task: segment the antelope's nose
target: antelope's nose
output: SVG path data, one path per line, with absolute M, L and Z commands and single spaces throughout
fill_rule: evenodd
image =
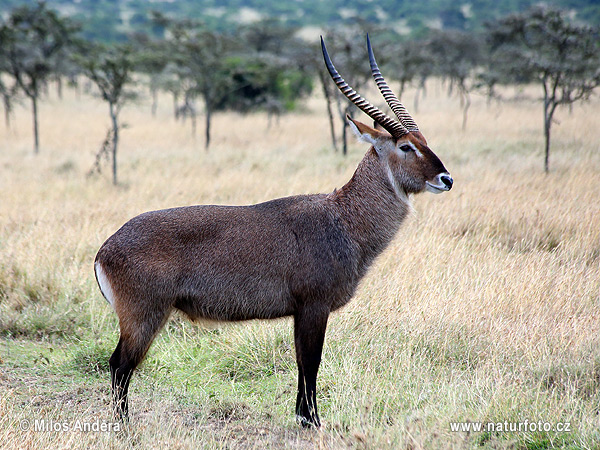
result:
M 444 184 L 448 191 L 449 190 L 451 189 L 453 185 L 453 181 L 452 177 L 448 174 L 444 174 L 440 176 L 440 179 L 443 184 Z

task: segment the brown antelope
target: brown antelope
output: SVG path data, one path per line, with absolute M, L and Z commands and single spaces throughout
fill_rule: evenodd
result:
M 323 54 L 328 70 L 339 89 L 383 129 L 374 128 L 348 117 L 349 124 L 359 139 L 371 145 L 352 177 L 343 187 L 328 194 L 298 195 L 249 206 L 191 206 L 148 212 L 131 219 L 103 244 L 95 258 L 95 275 L 102 293 L 118 314 L 121 338 L 110 360 L 112 388 L 116 414 L 123 420 L 128 414 L 127 391 L 132 372 L 144 357 L 153 340 L 174 309 L 180 310 L 192 320 L 237 321 L 293 316 L 295 348 L 298 368 L 297 419 L 304 426 L 320 426 L 316 401 L 316 381 L 329 314 L 348 303 L 373 260 L 389 244 L 409 210 L 409 195 L 427 191 L 439 193 L 450 190 L 453 180 L 438 157 L 431 151 L 413 119 L 389 88 L 380 73 L 367 36 L 367 44 L 372 73 L 379 88 L 398 120 L 394 120 L 362 98 L 342 78 L 334 67 L 321 40 Z

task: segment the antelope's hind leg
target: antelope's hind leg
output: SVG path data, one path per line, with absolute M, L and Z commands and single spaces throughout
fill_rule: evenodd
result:
M 126 315 L 119 314 L 120 332 L 120 338 L 116 348 L 109 361 L 110 367 L 113 404 L 115 418 L 122 421 L 128 419 L 128 390 L 131 377 L 135 369 L 144 358 L 154 338 L 167 320 L 170 314 L 170 309 L 149 311 L 134 311 L 133 307 Z
M 320 427 L 320 420 L 318 416 L 316 398 L 316 382 L 318 369 L 321 361 L 321 357 L 329 311 L 318 305 L 313 305 L 309 307 L 304 307 L 294 315 L 294 326 L 296 355 L 298 367 L 298 390 L 296 406 L 296 419 L 304 427 Z

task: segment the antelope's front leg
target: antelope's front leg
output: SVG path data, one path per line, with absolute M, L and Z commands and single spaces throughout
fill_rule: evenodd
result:
M 329 310 L 320 305 L 304 305 L 294 316 L 294 324 L 296 355 L 298 367 L 298 390 L 296 406 L 296 418 L 303 427 L 320 427 L 320 420 L 317 413 L 316 392 L 316 381 L 318 369 L 320 364 Z

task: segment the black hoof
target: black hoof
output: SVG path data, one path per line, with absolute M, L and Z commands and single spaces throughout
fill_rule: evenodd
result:
M 305 429 L 312 428 L 320 428 L 321 424 L 319 419 L 318 417 L 308 418 L 300 415 L 296 415 L 296 421 L 301 427 Z

